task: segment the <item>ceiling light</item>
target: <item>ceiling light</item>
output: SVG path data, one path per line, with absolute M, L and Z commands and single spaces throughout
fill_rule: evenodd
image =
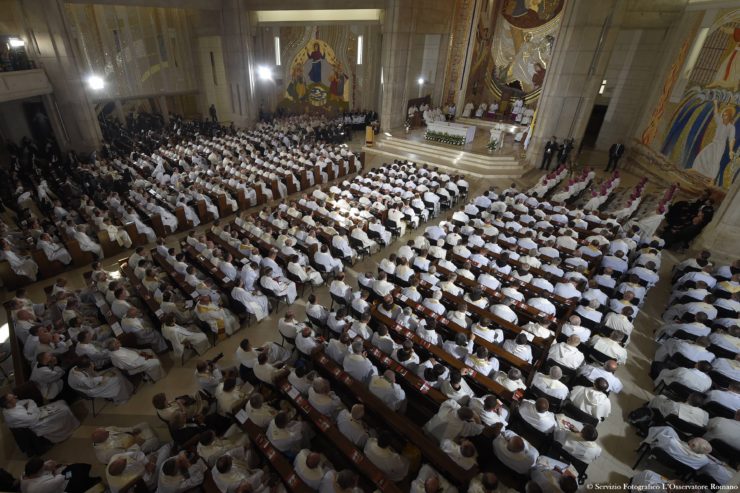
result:
M 257 70 L 258 78 L 261 80 L 271 80 L 272 78 L 272 72 L 270 68 L 265 66 L 258 66 Z
M 92 75 L 87 78 L 87 83 L 90 89 L 95 90 L 102 90 L 105 86 L 105 82 L 103 78 L 96 75 Z

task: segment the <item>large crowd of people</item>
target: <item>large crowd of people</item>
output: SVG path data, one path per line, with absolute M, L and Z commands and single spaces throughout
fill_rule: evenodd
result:
M 650 375 L 655 384 L 656 395 L 642 407 L 630 413 L 630 420 L 643 440 L 636 465 L 644 462 L 644 457 L 650 453 L 684 477 L 690 477 L 705 484 L 729 485 L 737 467 L 740 438 L 740 331 L 738 324 L 739 303 L 740 261 L 730 265 L 714 265 L 710 252 L 702 251 L 697 256 L 676 264 L 672 272 L 672 293 L 662 317 L 664 324 L 656 331 L 655 338 L 659 343 L 650 370 Z M 676 483 L 646 468 L 640 474 L 640 484 L 656 487 Z
M 19 485 L 23 491 L 85 491 L 99 481 L 88 464 L 62 464 L 37 458 L 50 447 L 69 438 L 81 424 L 69 406 L 80 400 L 125 404 L 141 385 L 166 379 L 166 355 L 181 363 L 195 356 L 194 394 L 176 396 L 158 393 L 151 399 L 155 414 L 166 424 L 167 436 L 145 423 L 128 428 L 111 426 L 94 429 L 91 443 L 110 491 L 184 492 L 196 488 L 224 493 L 266 491 L 551 492 L 576 492 L 588 478 L 588 466 L 600 457 L 599 424 L 612 413 L 612 402 L 623 387 L 616 370 L 630 363 L 628 350 L 638 315 L 651 288 L 658 282 L 665 241 L 654 234 L 664 214 L 664 202 L 654 214 L 641 207 L 645 181 L 611 214 L 582 194 L 595 177 L 588 172 L 566 184 L 564 167 L 548 174 L 529 190 L 491 188 L 471 198 L 465 177 L 399 160 L 359 174 L 360 164 L 346 148 L 323 142 L 320 120 L 293 116 L 242 131 L 173 120 L 169 128 L 148 120 L 129 122 L 131 140 L 114 140 L 88 164 L 70 157 L 54 169 L 27 152 L 31 170 L 12 169 L 14 211 L 23 219 L 13 229 L 3 224 L 3 256 L 15 273 L 35 280 L 39 266 L 23 255 L 28 237 L 48 259 L 69 265 L 83 251 L 90 266 L 83 289 L 71 289 L 61 276 L 48 287 L 46 300 L 31 300 L 22 287 L 6 305 L 28 381 L 0 398 L 5 422 L 29 459 Z M 676 473 L 670 480 L 647 468 L 633 476 L 632 485 L 727 484 L 734 473 L 738 425 L 738 325 L 740 264 L 715 267 L 704 252 L 674 268 L 674 291 L 656 338 L 661 342 L 650 370 L 658 395 L 628 417 L 645 439 L 641 454 L 655 456 Z M 240 336 L 234 368 L 204 357 L 220 340 Z M 274 340 L 257 347 L 243 328 L 275 314 Z M 355 287 L 347 267 L 390 246 L 374 270 L 358 273 Z M 135 248 L 114 273 L 103 269 L 100 260 L 115 248 Z M 321 304 L 312 289 L 326 284 L 331 303 Z M 617 173 L 601 188 L 605 199 L 619 186 Z M 301 321 L 293 305 L 302 297 L 306 302 L 306 321 Z M 189 229 L 176 246 L 167 242 L 167 234 Z M 281 197 L 280 204 L 246 210 Z
M 85 164 L 70 156 L 61 163 L 53 150 L 46 156 L 32 148 L 20 155 L 16 154 L 8 177 L 13 186 L 3 189 L 3 201 L 12 211 L 13 223 L 1 222 L 1 259 L 7 263 L 7 274 L 19 285 L 55 275 L 71 265 L 80 266 L 139 244 L 152 243 L 157 236 L 186 230 L 225 215 L 314 186 L 359 170 L 360 162 L 346 147 L 325 143 L 324 122 L 321 118 L 292 117 L 259 124 L 251 131 L 221 130 L 211 137 L 202 132 L 203 126 L 176 119 L 159 133 L 132 123 L 133 128 L 147 136 L 138 140 L 114 140 L 98 155 Z

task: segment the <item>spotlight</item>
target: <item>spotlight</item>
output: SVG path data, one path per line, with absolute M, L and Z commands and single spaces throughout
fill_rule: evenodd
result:
M 258 78 L 261 80 L 271 80 L 272 78 L 272 72 L 270 68 L 266 66 L 258 66 L 257 70 Z
M 17 38 L 10 38 L 9 37 L 8 42 L 11 48 L 19 48 L 25 46 L 25 42 L 23 39 Z
M 99 76 L 95 75 L 88 76 L 87 83 L 89 88 L 96 91 L 101 90 L 105 87 L 105 82 L 103 78 Z
M 421 85 L 423 85 L 425 81 L 424 80 L 423 78 L 419 78 L 418 80 L 418 84 Z
M 384 135 L 388 137 L 392 137 L 392 134 L 388 132 L 384 132 Z

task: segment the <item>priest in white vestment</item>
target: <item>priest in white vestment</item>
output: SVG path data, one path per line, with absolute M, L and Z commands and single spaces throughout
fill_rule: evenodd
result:
M 37 247 L 43 251 L 49 261 L 57 261 L 67 265 L 71 263 L 72 259 L 68 250 L 60 244 L 53 241 L 50 235 L 45 233 L 38 238 Z
M 53 443 L 58 443 L 67 439 L 81 425 L 65 402 L 57 401 L 40 407 L 32 400 L 28 399 L 18 400 L 15 395 L 9 393 L 0 398 L 0 407 L 2 407 L 5 424 L 10 428 L 28 428 L 38 436 L 42 436 Z
M 214 333 L 219 333 L 222 329 L 228 336 L 239 330 L 239 320 L 232 312 L 212 302 L 211 298 L 207 296 L 201 296 L 198 301 L 195 307 L 195 313 L 197 318 L 210 326 Z
M 267 297 L 257 291 L 247 291 L 243 286 L 243 282 L 240 278 L 237 285 L 235 285 L 230 294 L 233 299 L 240 302 L 245 307 L 246 311 L 254 316 L 257 322 L 261 321 L 269 315 L 269 301 Z
M 84 357 L 79 360 L 77 365 L 70 370 L 68 380 L 70 387 L 84 395 L 91 398 L 100 398 L 112 400 L 116 404 L 120 404 L 126 402 L 132 394 L 134 389 L 133 384 L 116 368 L 112 368 L 101 372 L 97 372 L 89 358 Z
M 148 423 L 143 422 L 131 427 L 119 427 L 113 426 L 97 428 L 92 432 L 91 437 L 96 458 L 103 464 L 108 464 L 113 456 L 129 451 L 140 450 L 147 454 L 156 450 L 160 447 L 161 443 L 151 427 Z
M 144 372 L 149 379 L 156 381 L 162 378 L 164 374 L 161 363 L 155 354 L 148 350 L 135 350 L 121 347 L 120 341 L 116 339 L 111 339 L 108 343 L 112 364 L 117 368 L 132 374 L 136 374 Z
M 183 355 L 186 346 L 192 348 L 199 355 L 204 354 L 210 347 L 210 343 L 206 334 L 197 328 L 192 326 L 185 326 L 178 324 L 174 313 L 169 313 L 164 316 L 161 330 L 164 337 L 172 344 L 174 355 L 179 358 Z

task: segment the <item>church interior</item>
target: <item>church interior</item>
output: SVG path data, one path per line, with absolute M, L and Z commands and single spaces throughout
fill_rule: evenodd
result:
M 740 488 L 740 178 L 740 6 L 733 0 L 0 0 L 0 301 L 0 490 L 28 493 L 251 493 L 470 492 L 570 493 L 604 489 L 709 492 Z

